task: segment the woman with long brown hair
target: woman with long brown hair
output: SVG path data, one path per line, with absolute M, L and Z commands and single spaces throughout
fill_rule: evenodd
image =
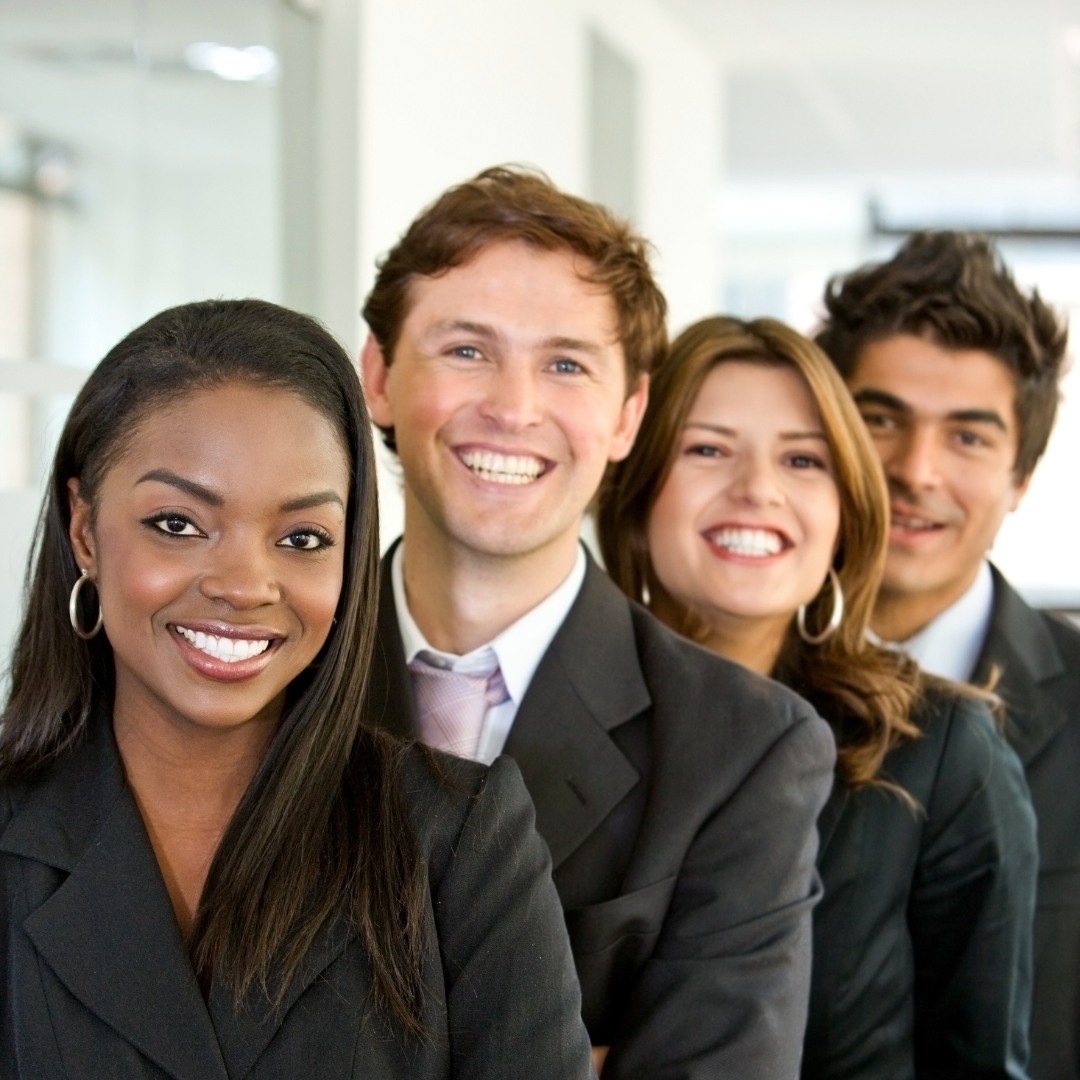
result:
M 802 1074 L 809 1078 L 1025 1077 L 1035 850 L 1033 818 L 1018 761 L 995 730 L 981 696 L 925 677 L 911 661 L 868 640 L 868 623 L 886 552 L 889 504 L 878 458 L 844 386 L 826 357 L 809 341 L 777 321 L 718 317 L 701 321 L 679 335 L 652 386 L 649 407 L 635 449 L 611 474 L 598 504 L 598 532 L 606 567 L 620 586 L 670 626 L 718 653 L 779 679 L 809 699 L 834 728 L 838 750 L 836 785 L 820 818 L 818 867 L 826 891 L 815 915 L 811 1000 Z
M 590 1075 L 589 1047 L 559 903 L 520 775 L 506 759 L 485 770 L 376 733 L 366 695 L 377 609 L 378 532 L 371 434 L 356 370 L 340 346 L 315 321 L 263 301 L 207 301 L 169 309 L 126 336 L 89 375 L 60 436 L 36 545 L 0 736 L 0 1069 L 5 1080 L 67 1076 L 164 1077 L 561 1077 Z

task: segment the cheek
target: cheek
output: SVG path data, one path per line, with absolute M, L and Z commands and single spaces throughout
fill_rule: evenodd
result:
M 191 571 L 176 562 L 149 552 L 137 545 L 123 543 L 105 534 L 99 546 L 98 585 L 102 603 L 107 619 L 110 612 L 122 611 L 136 617 L 151 617 L 185 591 L 192 583 Z
M 328 635 L 336 615 L 343 583 L 343 572 L 340 559 L 337 565 L 317 580 L 312 580 L 296 593 L 295 606 L 308 631 L 320 646 Z
M 663 583 L 672 568 L 684 562 L 679 553 L 687 547 L 690 524 L 690 515 L 686 493 L 674 477 L 669 477 L 653 507 L 647 524 L 646 539 L 654 569 Z

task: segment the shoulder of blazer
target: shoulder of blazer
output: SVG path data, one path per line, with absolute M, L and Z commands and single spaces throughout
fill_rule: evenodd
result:
M 1063 695 L 1071 687 L 1072 698 L 1080 698 L 1080 633 L 1062 621 L 1030 607 L 993 566 L 994 600 L 989 630 L 972 681 L 983 686 L 996 673 L 999 679 L 994 688 L 1006 705 L 1006 734 L 1023 762 L 1031 761 L 1064 724 L 1076 717 L 1065 707 Z

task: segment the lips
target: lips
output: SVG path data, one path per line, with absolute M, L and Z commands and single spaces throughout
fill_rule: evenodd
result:
M 251 678 L 264 670 L 285 640 L 285 636 L 266 627 L 241 627 L 222 624 L 174 624 L 170 627 L 188 665 L 207 678 L 222 682 L 235 682 Z
M 547 464 L 543 459 L 530 455 L 509 455 L 491 451 L 469 450 L 459 452 L 459 458 L 471 472 L 487 482 L 512 486 L 528 485 L 534 482 L 547 471 Z
M 945 527 L 944 523 L 933 519 L 907 508 L 894 505 L 890 507 L 890 524 L 892 528 L 911 533 L 927 533 L 940 530 Z

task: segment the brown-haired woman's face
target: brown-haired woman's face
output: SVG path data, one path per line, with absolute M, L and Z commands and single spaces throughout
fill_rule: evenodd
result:
M 293 392 L 243 384 L 229 384 L 164 405 L 143 419 L 121 457 L 104 473 L 92 512 L 71 480 L 71 534 L 76 560 L 95 580 L 116 670 L 115 714 L 140 717 L 140 722 L 226 729 L 257 719 L 277 721 L 287 685 L 311 663 L 328 637 L 342 587 L 349 477 L 348 459 L 332 422 Z
M 720 363 L 706 376 L 679 435 L 672 468 L 646 524 L 650 558 L 658 579 L 673 600 L 729 634 L 750 622 L 775 624 L 776 629 L 786 628 L 800 604 L 810 602 L 821 588 L 833 555 L 839 529 L 840 501 L 831 455 L 818 411 L 803 377 L 792 367 L 735 361 Z

